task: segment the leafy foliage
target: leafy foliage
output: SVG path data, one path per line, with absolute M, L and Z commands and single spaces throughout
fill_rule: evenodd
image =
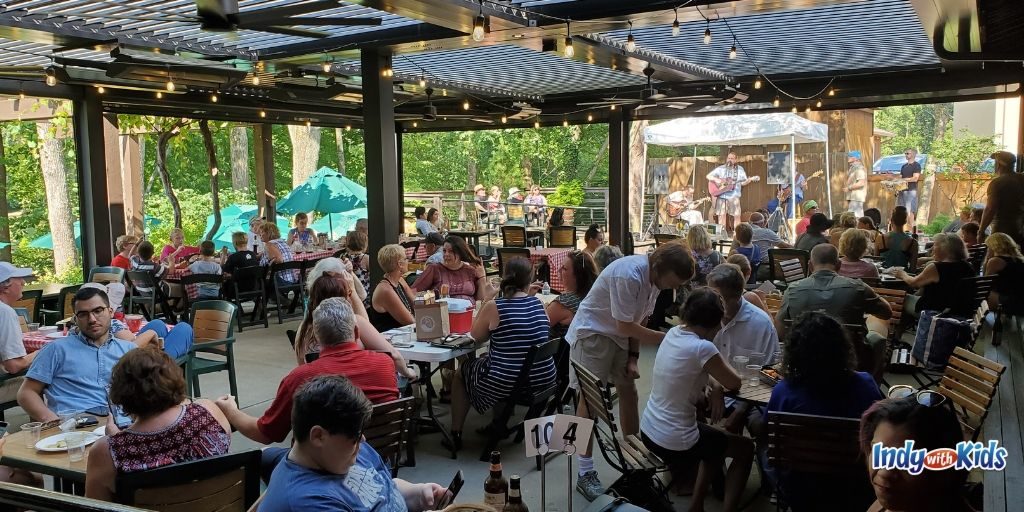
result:
M 932 218 L 930 222 L 919 229 L 927 235 L 932 236 L 940 232 L 952 221 L 952 216 L 942 213 Z
M 983 162 L 990 154 L 998 149 L 993 137 L 982 137 L 971 134 L 965 129 L 958 134 L 946 133 L 944 137 L 935 143 L 932 149 L 932 157 L 939 163 L 943 178 L 954 183 L 954 187 L 943 187 L 943 194 L 951 199 L 959 197 L 961 201 L 958 207 L 974 204 L 982 193 L 991 174 L 983 172 L 982 167 Z
M 917 148 L 921 154 L 931 154 L 937 141 L 942 138 L 951 124 L 953 107 L 951 102 L 940 104 L 899 106 L 887 107 L 876 110 L 874 118 L 876 127 L 892 132 L 895 136 L 882 139 L 882 156 L 902 153 L 907 148 Z
M 574 179 L 567 182 L 560 183 L 556 188 L 555 192 L 551 194 L 547 197 L 548 203 L 552 205 L 567 206 L 581 206 L 585 198 L 585 193 L 582 183 L 578 180 Z

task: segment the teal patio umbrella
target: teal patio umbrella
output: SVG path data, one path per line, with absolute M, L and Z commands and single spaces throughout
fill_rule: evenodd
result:
M 53 250 L 53 242 L 51 232 L 44 235 L 33 240 L 29 243 L 29 247 L 41 249 Z M 77 248 L 81 249 L 81 228 L 80 221 L 73 222 L 73 230 L 75 238 L 75 243 Z M 147 233 L 151 227 L 162 224 L 161 220 L 151 216 L 147 215 L 144 218 L 144 226 Z
M 231 237 L 236 232 L 248 233 L 250 228 L 249 221 L 258 214 L 258 207 L 254 205 L 243 205 L 233 204 L 221 210 L 221 224 L 218 230 L 211 239 L 214 243 L 217 250 L 224 248 L 233 249 Z M 276 219 L 276 224 L 284 234 L 289 228 L 289 220 L 279 215 Z M 214 224 L 214 217 L 211 213 L 208 217 L 204 233 L 208 233 Z
M 366 188 L 345 177 L 337 171 L 328 167 L 322 167 L 302 184 L 294 189 L 277 203 L 277 210 L 287 214 L 293 214 L 301 212 L 338 213 L 348 212 L 354 209 L 367 206 Z
M 311 224 L 311 228 L 318 233 L 329 233 L 329 238 L 333 240 L 345 235 L 349 231 L 353 230 L 358 219 L 367 217 L 367 208 L 357 208 L 346 212 L 325 214 Z

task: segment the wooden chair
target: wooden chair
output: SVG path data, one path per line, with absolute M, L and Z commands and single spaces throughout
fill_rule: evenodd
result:
M 764 302 L 768 310 L 769 315 L 773 318 L 775 317 L 781 308 L 783 300 L 782 295 L 767 295 L 764 300 Z
M 544 343 L 530 347 L 513 388 L 512 395 L 494 405 L 492 420 L 486 429 L 488 438 L 481 453 L 480 461 L 489 461 L 491 452 L 495 450 L 499 443 L 515 431 L 517 443 L 522 441 L 524 434 L 521 423 L 509 428 L 508 423 L 517 405 L 527 407 L 523 421 L 539 417 L 546 406 L 556 395 L 558 387 L 557 379 L 550 385 L 542 388 L 530 387 L 530 374 L 534 365 L 547 359 L 555 357 L 562 342 L 561 338 L 555 338 Z M 539 455 L 535 457 L 538 471 L 542 464 L 543 456 Z
M 0 482 L 0 505 L 6 505 L 12 510 L 31 510 L 39 512 L 145 512 L 144 509 L 102 501 L 85 497 L 38 488 L 4 482 Z
M 784 270 L 781 266 L 782 262 L 795 259 L 799 261 L 802 275 L 807 276 L 809 267 L 809 251 L 795 249 L 773 248 L 768 250 L 768 256 L 770 272 L 770 280 L 782 283 L 787 283 Z
M 521 204 L 511 203 L 506 205 L 506 224 L 526 226 L 526 222 L 525 207 Z
M 237 325 L 239 332 L 243 332 L 243 327 L 263 324 L 266 329 L 269 325 L 266 308 L 265 282 L 268 268 L 261 265 L 252 265 L 254 266 L 236 268 L 231 277 L 226 295 L 229 300 L 238 308 Z M 253 309 L 249 320 L 243 320 L 244 316 L 243 302 L 253 301 Z
M 418 250 L 421 244 L 421 240 L 413 240 L 409 241 L 401 242 L 400 245 L 407 250 L 412 249 L 412 257 L 409 258 L 409 262 L 411 263 L 415 261 L 418 254 Z
M 800 493 L 785 493 L 786 481 L 780 477 L 777 491 L 780 501 L 792 506 L 794 510 L 814 510 L 824 502 L 836 504 L 835 510 L 866 510 L 875 499 L 860 448 L 859 439 L 860 419 L 811 415 L 773 411 L 767 411 L 767 453 L 769 462 L 774 468 L 787 471 L 789 480 L 794 487 L 799 486 Z
M 526 258 L 529 262 L 531 253 L 529 249 L 521 248 L 510 248 L 504 247 L 497 249 L 497 256 L 499 273 L 500 277 L 504 275 L 505 267 L 512 258 L 520 257 Z
M 612 411 L 613 403 L 610 386 L 599 381 L 595 375 L 572 360 L 571 365 L 576 373 L 579 383 L 580 397 L 586 404 L 589 415 L 595 421 L 593 430 L 596 441 L 606 461 L 622 474 L 607 490 L 627 499 L 634 505 L 648 510 L 669 511 L 673 510 L 672 505 L 667 496 L 667 490 L 656 474 L 669 470 L 667 465 L 656 455 L 648 450 L 636 435 L 620 436 Z M 577 441 L 581 444 L 586 443 L 585 439 Z
M 176 323 L 176 317 L 169 303 L 168 298 L 161 287 L 159 282 L 150 272 L 128 271 L 126 277 L 128 288 L 126 295 L 128 299 L 127 313 L 134 313 L 137 306 L 148 321 L 158 317 L 157 306 L 160 305 L 160 315 L 164 316 L 170 323 Z
M 60 320 L 69 318 L 74 315 L 72 303 L 73 296 L 82 285 L 73 285 L 61 288 L 58 294 L 57 309 L 53 310 L 41 309 L 40 312 L 42 323 L 46 325 L 53 325 Z
M 181 277 L 180 283 L 183 289 L 183 308 L 187 310 L 192 300 L 188 291 L 188 286 L 193 286 L 201 284 L 217 284 L 219 288 L 223 286 L 224 280 L 222 274 L 189 274 Z M 223 291 L 219 290 L 216 298 L 206 300 L 219 299 L 223 297 Z
M 26 309 L 30 322 L 40 322 L 40 314 L 42 299 L 42 290 L 23 290 L 21 299 L 14 302 L 11 307 L 16 308 L 20 307 Z
M 246 511 L 260 496 L 260 472 L 261 450 L 250 450 L 244 452 L 223 455 L 141 471 L 118 474 L 115 481 L 116 497 L 117 502 L 156 511 L 171 512 L 187 511 L 194 512 Z
M 877 294 L 888 302 L 892 310 L 892 315 L 888 322 L 887 338 L 891 344 L 895 344 L 899 343 L 899 328 L 901 323 L 907 292 L 903 290 L 871 287 Z
M 1006 366 L 969 351 L 960 347 L 956 347 L 938 383 L 937 391 L 947 397 L 953 404 L 965 433 L 965 439 L 976 441 L 998 387 Z
M 502 242 L 504 247 L 527 247 L 527 234 L 525 226 L 505 225 L 501 227 Z
M 960 287 L 961 291 L 968 295 L 970 300 L 969 309 L 973 317 L 975 341 L 980 331 L 984 316 L 987 311 L 987 299 L 994 287 L 997 276 L 992 275 L 961 279 Z
M 414 397 L 407 397 L 380 404 L 374 405 L 371 417 L 367 424 L 363 426 L 363 434 L 367 443 L 374 448 L 384 461 L 390 465 L 392 477 L 397 477 L 402 451 L 407 449 L 409 454 L 407 461 L 410 466 L 415 465 L 412 446 L 412 423 L 417 411 Z
M 0 374 L 0 386 L 4 386 L 10 381 L 16 380 L 19 382 L 23 382 L 23 377 L 27 372 L 27 368 L 18 373 L 14 374 L 10 374 L 4 373 Z M 7 402 L 0 403 L 0 421 L 5 421 L 5 411 L 12 408 L 20 406 L 19 405 L 16 398 Z
M 987 246 L 984 244 L 975 244 L 967 246 L 968 257 L 968 261 L 973 268 L 976 274 L 981 274 L 987 253 Z
M 577 242 L 577 230 L 575 226 L 553 226 L 549 228 L 548 238 L 549 236 L 548 247 L 553 248 L 570 248 L 575 249 Z
M 305 291 L 304 284 L 301 278 L 303 267 L 303 261 L 292 261 L 284 263 L 275 263 L 270 266 L 269 273 L 269 280 L 275 302 L 275 308 L 279 324 L 283 323 L 284 319 L 302 317 L 303 311 L 298 306 L 303 304 Z M 286 284 L 279 282 L 278 276 L 282 276 L 294 270 L 300 276 L 296 282 Z M 290 294 L 295 294 L 289 303 L 288 299 Z
M 672 241 L 677 240 L 682 238 L 682 236 L 674 234 L 657 233 L 652 235 L 655 241 L 655 248 L 661 245 Z
M 120 283 L 124 281 L 125 273 L 125 269 L 119 267 L 109 266 L 91 268 L 89 275 L 88 282 L 100 283 L 101 284 Z
M 776 285 L 780 287 L 786 287 L 791 283 L 807 277 L 807 275 L 799 260 L 795 259 L 780 261 L 776 270 L 781 276 L 781 282 L 777 282 Z
M 235 316 L 238 308 L 230 302 L 221 300 L 202 300 L 194 303 L 189 316 L 191 320 L 194 333 L 194 342 L 187 354 L 179 358 L 178 362 L 184 369 L 188 396 L 197 396 L 201 394 L 198 377 L 203 374 L 227 371 L 228 375 L 230 391 L 233 396 L 238 396 L 234 357 L 233 353 Z M 201 354 L 217 356 L 216 358 L 200 357 Z

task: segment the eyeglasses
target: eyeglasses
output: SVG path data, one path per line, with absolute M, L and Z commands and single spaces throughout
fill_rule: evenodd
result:
M 108 314 L 110 309 L 109 307 L 98 307 L 88 311 L 76 311 L 74 316 L 78 320 L 87 320 L 91 317 L 94 316 L 99 319 L 105 314 Z
M 907 398 L 913 396 L 918 404 L 927 407 L 936 407 L 940 406 L 946 402 L 946 397 L 938 392 L 930 390 L 918 390 L 908 385 L 896 385 L 889 388 L 887 395 L 888 398 L 897 399 Z

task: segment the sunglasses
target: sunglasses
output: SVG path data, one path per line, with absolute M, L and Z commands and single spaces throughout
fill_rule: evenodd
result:
M 903 399 L 913 396 L 918 404 L 927 407 L 936 407 L 940 406 L 946 402 L 946 397 L 942 394 L 938 392 L 930 390 L 918 390 L 908 385 L 896 385 L 889 388 L 887 393 L 887 397 L 893 399 Z

